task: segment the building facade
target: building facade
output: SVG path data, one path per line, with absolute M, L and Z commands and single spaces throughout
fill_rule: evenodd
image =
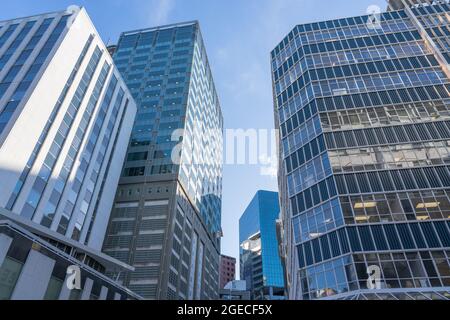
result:
M 245 300 L 247 301 L 251 299 L 251 296 L 250 291 L 247 290 L 247 284 L 245 280 L 234 280 L 228 283 L 227 283 L 225 287 L 220 289 L 220 300 Z
M 63 290 L 63 265 L 76 264 L 83 269 L 83 287 L 85 294 L 74 298 L 89 298 L 91 284 L 97 289 L 99 284 L 108 282 L 102 294 L 93 293 L 93 297 L 114 298 L 105 291 L 109 287 L 114 291 L 127 292 L 124 288 L 114 284 L 103 275 L 107 269 L 93 258 L 89 260 L 102 270 L 102 274 L 95 274 L 83 260 L 83 252 L 89 251 L 91 256 L 104 260 L 100 252 L 106 231 L 116 188 L 104 188 L 117 185 L 137 109 L 133 99 L 85 10 L 71 6 L 69 10 L 0 22 L 0 208 L 3 222 L 1 231 L 2 243 L 0 247 L 1 299 L 42 299 L 46 289 L 53 285 L 51 298 L 58 298 L 57 289 Z M 39 266 L 39 272 L 45 274 L 36 290 L 29 290 L 26 280 L 35 263 Z M 111 270 L 134 270 L 113 259 L 106 259 Z M 49 278 L 53 271 L 57 274 L 54 282 Z M 43 250 L 35 250 L 34 243 Z M 123 293 L 124 297 L 137 295 Z M 17 278 L 6 277 L 15 273 Z M 66 243 L 61 251 L 60 243 Z
M 279 173 L 284 239 L 282 252 L 286 253 L 287 275 L 290 299 L 450 299 L 450 277 L 450 180 L 449 153 L 450 139 L 449 50 L 450 34 L 448 1 L 433 2 L 425 1 L 392 1 L 388 11 L 374 16 L 363 16 L 326 21 L 296 26 L 271 53 L 276 126 L 280 129 L 279 140 L 280 169 Z
M 138 111 L 111 217 L 108 234 L 104 244 L 104 252 L 135 267 L 136 271 L 122 274 L 119 281 L 147 299 L 218 299 L 219 286 L 220 239 L 221 233 L 222 135 L 223 119 L 198 22 L 184 23 L 122 33 L 114 54 L 114 59 L 138 105 Z
M 224 255 L 221 255 L 220 260 L 220 273 L 219 271 L 220 276 L 219 285 L 220 289 L 222 289 L 230 282 L 234 280 L 235 280 L 235 272 L 236 258 Z
M 280 213 L 278 197 L 278 193 L 259 190 L 239 220 L 240 263 L 240 279 L 246 281 L 247 287 L 251 294 L 251 298 L 255 300 L 263 300 L 284 299 L 284 278 L 277 238 L 276 222 Z
M 0 300 L 143 300 L 140 296 L 120 285 L 112 279 L 106 276 L 106 270 L 113 270 L 117 272 L 129 271 L 133 268 L 91 248 L 20 216 L 0 208 Z M 79 283 L 75 280 L 78 275 Z
M 103 186 L 117 184 L 136 110 L 135 103 L 85 10 L 81 9 L 74 12 L 61 12 L 1 22 L 0 58 L 2 62 L 0 77 L 0 178 L 1 183 L 0 207 L 4 208 L 70 238 L 100 251 L 109 218 L 114 192 Z

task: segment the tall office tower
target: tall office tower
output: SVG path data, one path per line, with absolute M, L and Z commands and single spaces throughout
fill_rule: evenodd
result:
M 236 258 L 224 255 L 221 255 L 220 260 L 220 271 L 219 288 L 222 289 L 230 282 L 234 280 L 235 280 L 235 274 Z
M 413 1 L 416 6 L 399 6 L 379 15 L 363 16 L 298 25 L 288 35 L 271 53 L 275 102 L 275 123 L 280 130 L 280 188 L 287 193 L 281 196 L 285 235 L 284 250 L 287 254 L 287 270 L 290 299 L 449 299 L 450 275 L 450 198 L 450 93 L 449 76 L 450 6 L 446 3 Z
M 148 299 L 218 299 L 218 291 L 221 225 L 222 143 L 222 115 L 198 22 L 185 23 L 122 33 L 113 58 L 138 104 L 138 111 L 111 218 L 108 234 L 104 244 L 104 252 L 135 267 L 137 272 L 122 274 L 120 278 L 123 284 Z M 181 152 L 181 162 L 177 158 Z
M 75 260 L 82 268 L 84 292 L 81 298 L 100 297 L 101 283 L 113 283 L 103 274 L 104 268 L 116 265 L 125 270 L 131 269 L 100 252 L 105 234 L 114 197 L 115 188 L 110 188 L 118 183 L 132 125 L 137 110 L 134 101 L 85 10 L 78 7 L 65 11 L 0 22 L 0 219 L 10 226 L 2 229 L 0 251 L 0 281 L 7 281 L 0 286 L 1 298 L 43 298 L 50 278 L 61 288 L 66 275 L 61 266 L 73 265 Z M 32 239 L 17 228 L 24 228 L 47 243 L 38 246 L 21 238 Z M 20 275 L 15 288 L 12 274 Z M 29 274 L 40 271 L 40 277 Z M 52 297 L 58 297 L 59 293 L 54 291 Z
M 279 216 L 280 211 L 278 197 L 278 193 L 266 191 L 258 191 L 245 211 L 242 215 L 239 221 L 240 265 L 240 276 L 241 280 L 245 280 L 247 284 L 247 288 L 251 293 L 251 298 L 257 300 L 267 300 L 284 299 L 284 276 L 280 257 L 276 231 L 276 222 Z

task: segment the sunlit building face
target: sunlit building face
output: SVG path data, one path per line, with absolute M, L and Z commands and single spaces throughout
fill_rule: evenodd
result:
M 290 298 L 298 299 L 345 298 L 378 299 L 421 299 L 450 297 L 444 288 L 450 285 L 450 227 L 449 223 L 450 201 L 450 121 L 449 50 L 448 3 L 403 8 L 397 0 L 395 10 L 378 14 L 375 26 L 371 15 L 297 25 L 271 53 L 276 125 L 280 130 L 280 190 L 286 190 L 282 197 L 282 213 L 285 229 L 294 231 L 286 234 L 284 246 L 287 250 L 287 271 L 290 282 Z M 367 285 L 369 266 L 379 266 L 381 288 L 372 291 Z

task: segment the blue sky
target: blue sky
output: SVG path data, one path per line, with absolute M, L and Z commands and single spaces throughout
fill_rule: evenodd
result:
M 386 0 L 184 0 L 87 0 L 83 1 L 49 0 L 16 0 L 14 1 L 2 1 L 0 20 L 8 19 L 63 9 L 73 4 L 85 6 L 105 43 L 114 44 L 122 31 L 144 28 L 163 24 L 194 20 L 199 20 L 223 111 L 226 128 L 260 129 L 265 128 L 273 128 L 273 107 L 269 53 L 296 24 L 365 14 L 369 5 L 379 5 L 384 11 Z M 259 166 L 224 166 L 222 223 L 224 234 L 222 249 L 223 253 L 237 257 L 239 252 L 238 239 L 238 222 L 239 218 L 255 194 L 258 189 L 277 190 L 277 182 L 275 178 L 260 175 Z

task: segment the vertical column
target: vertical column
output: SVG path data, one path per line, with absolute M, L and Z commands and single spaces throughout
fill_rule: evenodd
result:
M 197 258 L 197 271 L 196 280 L 195 291 L 196 289 L 195 296 L 195 300 L 200 300 L 201 298 L 203 274 L 203 268 L 204 250 L 204 246 L 203 242 L 199 241 L 198 255 Z
M 104 286 L 102 286 L 100 294 L 99 300 L 106 300 L 107 298 L 108 288 Z
M 197 246 L 198 236 L 196 232 L 193 232 L 190 252 L 191 252 L 190 270 L 189 279 L 189 283 L 188 300 L 193 300 L 194 298 L 195 279 L 197 248 Z
M 0 234 L 0 267 L 1 267 L 8 251 L 13 239 L 10 237 L 4 234 Z
M 55 264 L 54 260 L 33 249 L 31 249 L 23 268 L 11 298 L 13 300 L 42 300 L 46 292 L 53 270 Z
M 90 296 L 93 285 L 93 280 L 89 278 L 86 278 L 86 281 L 83 290 L 81 298 L 81 300 L 90 300 Z
M 71 290 L 68 288 L 67 283 L 67 282 L 69 275 L 68 276 L 67 274 L 65 279 L 58 299 L 61 300 L 69 300 Z

